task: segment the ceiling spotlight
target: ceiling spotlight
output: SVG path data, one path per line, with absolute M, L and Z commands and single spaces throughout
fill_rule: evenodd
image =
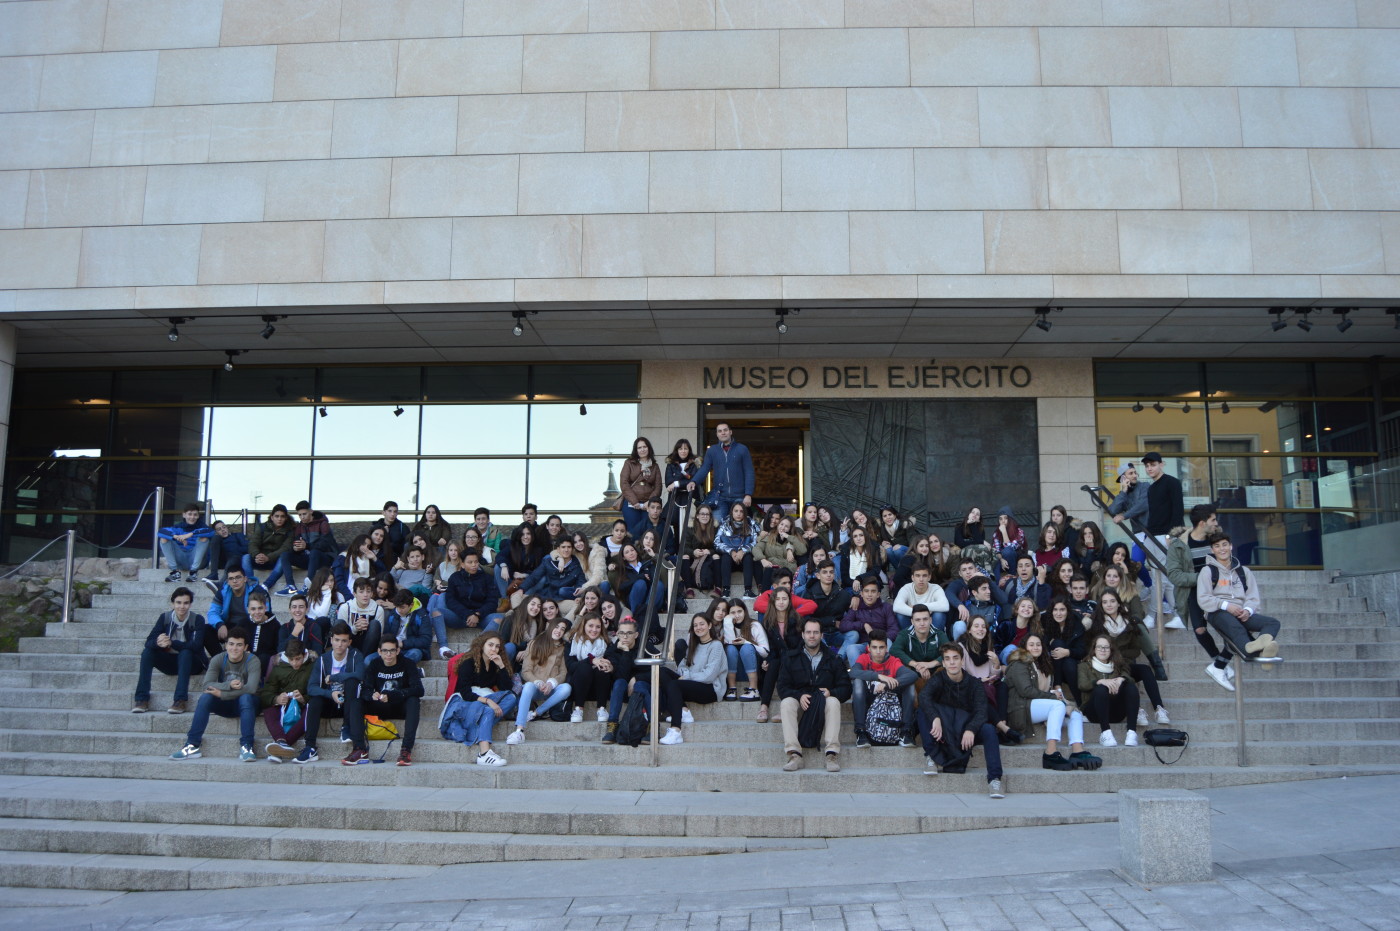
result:
M 1268 310 L 1268 313 L 1275 316 L 1275 318 L 1271 325 L 1272 331 L 1277 332 L 1285 329 L 1287 325 L 1282 316 L 1287 312 L 1287 308 L 1283 307 L 1273 307 Z
M 1164 408 L 1161 402 L 1159 401 L 1154 403 L 1153 408 L 1159 414 L 1163 412 Z
M 1348 316 L 1351 311 L 1358 308 L 1338 308 L 1334 310 L 1334 314 L 1339 315 L 1341 318 L 1336 327 L 1339 332 L 1344 333 L 1352 327 L 1355 323 Z
M 1313 327 L 1309 319 L 1309 315 L 1310 311 L 1304 310 L 1299 313 L 1299 318 L 1296 326 L 1305 332 L 1310 332 Z
M 1191 404 L 1188 402 L 1183 405 L 1182 411 L 1184 414 L 1188 414 L 1191 412 L 1192 408 Z
M 781 308 L 774 311 L 777 316 L 776 329 L 779 334 L 786 334 L 789 328 L 787 322 L 787 318 L 789 314 L 796 314 L 800 313 L 800 309 L 793 309 Z
M 1136 402 L 1133 406 L 1131 410 L 1135 413 L 1142 412 L 1144 408 L 1141 402 Z
M 394 416 L 397 417 L 401 416 L 404 412 L 404 409 L 400 406 L 396 406 L 393 412 Z
M 587 409 L 586 404 L 580 404 L 579 409 L 579 414 L 582 416 L 586 416 L 588 412 Z
M 318 410 L 319 416 L 323 418 L 328 416 L 328 412 L 326 406 L 321 406 Z
M 511 312 L 515 322 L 512 331 L 514 336 L 519 337 L 523 335 L 524 331 L 524 321 L 530 315 L 537 313 L 537 311 L 530 311 L 516 310 Z
M 284 318 L 283 316 L 269 315 L 264 315 L 261 318 L 265 325 L 260 332 L 260 336 L 264 339 L 270 339 L 276 331 L 275 323 Z
M 1035 326 L 1042 331 L 1047 333 L 1051 330 L 1053 325 L 1049 319 L 1048 315 L 1054 308 L 1046 307 L 1048 308 L 1040 308 L 1035 310 L 1036 318 Z
M 177 342 L 179 338 L 178 326 L 185 323 L 190 322 L 191 318 L 179 317 L 168 318 L 171 325 L 167 335 L 170 342 Z
M 1221 406 L 1221 413 L 1226 414 L 1230 413 L 1230 408 L 1228 402 L 1223 402 Z
M 223 367 L 226 372 L 232 372 L 234 368 L 233 358 L 237 356 L 244 354 L 247 350 L 223 350 L 227 358 Z

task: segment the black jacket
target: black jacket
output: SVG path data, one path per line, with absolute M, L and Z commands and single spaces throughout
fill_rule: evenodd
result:
M 982 681 L 965 672 L 959 682 L 953 682 L 944 670 L 939 669 L 930 679 L 923 689 L 919 697 L 920 708 L 930 722 L 939 717 L 937 706 L 965 711 L 972 715 L 965 728 L 976 734 L 988 720 L 986 693 Z
M 156 644 L 157 639 L 161 634 L 172 635 L 172 648 L 170 652 L 177 654 L 182 650 L 189 651 L 195 655 L 197 664 L 203 655 L 202 650 L 203 645 L 205 620 L 203 616 L 191 611 L 187 615 L 183 625 L 175 620 L 173 611 L 165 611 L 159 616 L 146 640 L 145 646 L 154 650 L 159 649 Z M 182 641 L 174 641 L 173 632 L 177 627 L 183 631 Z
M 1184 509 L 1183 488 L 1180 480 L 1174 476 L 1164 473 L 1152 483 L 1147 492 L 1148 506 L 1147 531 L 1154 536 L 1162 536 L 1168 534 L 1173 528 L 1182 524 L 1184 519 Z
M 376 655 L 365 664 L 360 685 L 360 696 L 362 701 L 371 701 L 374 692 L 382 692 L 391 704 L 400 704 L 411 698 L 422 698 L 424 691 L 420 670 L 414 662 L 402 656 L 398 657 L 393 667 L 387 667 L 382 658 Z M 385 693 L 384 685 L 391 680 L 395 686 Z
M 612 677 L 614 681 L 628 682 L 638 674 L 635 665 L 641 646 L 640 637 L 637 642 L 631 650 L 623 650 L 615 643 L 610 644 L 604 656 L 613 666 Z
M 824 631 L 835 630 L 837 625 L 849 609 L 852 593 L 849 588 L 843 588 L 839 582 L 834 580 L 830 594 L 824 593 L 819 579 L 810 579 L 803 595 L 809 600 L 816 602 L 817 608 L 811 616 L 821 621 Z
M 791 698 L 797 699 L 825 687 L 831 696 L 842 702 L 850 701 L 852 693 L 852 683 L 845 663 L 832 651 L 823 644 L 819 646 L 821 656 L 817 668 L 813 669 L 805 647 L 783 653 L 780 662 L 777 683 L 777 689 L 780 699 Z

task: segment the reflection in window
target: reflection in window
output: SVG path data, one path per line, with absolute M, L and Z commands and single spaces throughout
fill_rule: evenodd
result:
M 411 455 L 396 459 L 360 460 L 316 460 L 315 465 L 311 501 L 316 508 L 328 512 L 340 512 L 354 509 L 379 510 L 385 500 L 396 500 L 404 513 L 415 510 L 417 506 L 417 459 Z M 364 448 L 367 453 L 389 451 L 383 447 Z
M 421 500 L 423 505 L 436 504 L 450 523 L 464 527 L 475 507 L 488 507 L 493 513 L 516 514 L 525 501 L 525 461 L 521 459 L 423 460 L 421 464 Z
M 584 460 L 533 460 L 530 465 L 529 499 L 542 509 L 542 516 L 549 512 L 585 512 L 600 503 L 608 486 L 608 458 Z M 566 522 L 579 522 L 579 518 L 566 515 Z
M 422 450 L 423 455 L 481 455 L 498 454 L 517 455 L 526 453 L 527 405 L 460 405 L 426 406 L 423 411 Z
M 349 455 L 373 456 L 384 455 L 413 456 L 417 454 L 419 411 L 417 405 L 398 408 L 393 405 L 349 406 L 327 406 L 327 417 L 316 417 L 314 453 L 318 456 Z M 394 409 L 403 409 L 403 414 L 395 416 Z M 318 501 L 317 507 L 325 509 Z
M 534 404 L 531 410 L 530 437 L 530 451 L 533 455 L 546 454 L 615 454 L 622 458 L 630 452 L 637 428 L 637 405 L 633 403 L 612 404 L 590 403 L 585 405 L 588 414 L 580 414 L 580 404 Z
M 310 460 L 291 460 L 279 458 L 244 460 L 210 461 L 207 470 L 207 498 L 214 501 L 220 513 L 227 514 L 245 507 L 265 514 L 276 503 L 283 503 L 289 508 L 308 495 L 310 483 Z
M 313 408 L 307 407 L 269 408 L 239 407 L 220 407 L 213 409 L 208 425 L 210 441 L 209 456 L 305 456 L 310 454 Z

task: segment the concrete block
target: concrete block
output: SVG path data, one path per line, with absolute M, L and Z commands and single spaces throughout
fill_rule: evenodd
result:
M 141 223 L 147 169 L 143 167 L 124 168 L 70 169 L 41 170 L 30 173 L 7 173 L 7 177 L 28 178 L 28 204 L 20 224 L 35 227 L 66 227 L 136 225 Z
M 342 0 L 340 33 L 339 38 L 342 42 L 349 40 L 439 37 L 461 36 L 463 21 L 463 0 Z
M 197 284 L 201 227 L 196 225 L 182 226 L 90 228 L 83 231 L 83 246 L 78 281 L 79 287 L 105 287 L 134 285 Z
M 384 287 L 384 303 L 392 305 L 415 303 L 429 304 L 438 303 L 464 303 L 505 305 L 514 301 L 514 281 L 505 279 L 492 280 L 479 280 L 404 282 L 385 282 Z
M 1103 24 L 1110 26 L 1230 26 L 1230 0 L 1103 0 Z
M 525 214 L 600 213 L 641 213 L 647 210 L 648 158 L 645 153 L 577 153 L 573 154 L 533 154 L 521 156 L 518 213 Z
M 1384 249 L 1386 257 L 1386 272 L 1390 274 L 1400 274 L 1400 216 L 1393 214 L 1384 214 L 1381 219 Z
M 1265 274 L 1327 273 L 1334 274 L 1378 274 L 1386 271 L 1379 215 L 1374 213 L 1304 212 L 1258 212 L 1250 214 L 1254 272 Z
M 936 29 L 910 29 L 909 34 L 911 84 L 941 86 L 1023 86 L 1040 84 L 1040 49 L 1035 30 L 1030 28 L 940 28 Z
M 1307 152 L 1301 149 L 1206 149 L 1178 149 L 1182 206 L 1186 209 L 1218 209 L 1241 210 L 1270 209 L 1311 209 L 1313 202 Z
M 584 149 L 586 94 L 525 94 L 519 95 L 469 96 L 460 98 L 456 150 L 458 154 L 553 152 L 577 152 Z
M 1123 87 L 1108 89 L 1113 144 L 1117 146 L 1162 147 L 1180 146 L 1235 147 L 1241 146 L 1240 106 L 1234 88 L 1170 88 Z
M 982 144 L 989 146 L 1107 146 L 1113 144 L 1109 118 L 1109 92 L 1102 88 L 1054 87 L 992 87 L 979 89 L 979 114 Z
M 1119 790 L 1119 836 L 1122 849 L 1122 867 L 1133 879 L 1146 884 L 1166 884 L 1212 880 L 1212 862 L 1209 800 L 1205 796 L 1186 790 L 1151 789 L 1137 790 Z
M 163 309 L 194 309 L 208 307 L 252 306 L 258 303 L 259 286 L 255 284 L 238 285 L 179 286 L 135 288 L 135 308 L 140 310 Z
M 224 3 L 223 8 L 219 45 L 277 45 L 316 42 L 334 42 L 339 38 L 341 7 L 341 0 L 241 0 L 235 3 Z
M 582 276 L 587 277 L 712 276 L 715 270 L 715 218 L 708 214 L 614 215 L 585 217 L 583 223 L 583 254 Z
M 784 210 L 847 210 L 912 209 L 914 205 L 913 151 L 906 149 L 814 149 L 782 152 L 782 204 Z
M 774 151 L 689 151 L 685 152 L 657 152 L 650 155 L 649 176 L 649 211 L 654 212 L 737 212 L 781 209 L 781 153 Z
M 391 159 L 320 159 L 273 162 L 268 171 L 263 219 L 269 220 L 356 219 L 390 216 Z M 443 190 L 438 192 L 440 199 L 449 197 L 454 192 Z
M 657 32 L 667 30 L 714 30 L 716 21 L 715 0 L 670 0 L 664 3 L 657 3 L 652 0 L 589 0 L 589 30 L 595 32 Z
M 512 214 L 516 212 L 518 177 L 518 156 L 460 156 L 425 158 L 402 158 L 393 160 L 392 199 L 389 203 L 389 215 L 397 217 L 422 216 L 464 216 Z
M 1353 27 L 1358 25 L 1355 0 L 1231 0 L 1232 23 L 1236 26 L 1247 27 L 1273 26 L 1290 27 Z
M 1171 83 L 1171 70 L 1165 29 L 1136 27 L 1096 28 L 1043 28 L 1038 29 L 1040 52 L 1041 83 L 1048 85 L 1126 86 L 1143 85 L 1166 85 Z
M 1117 219 L 1112 213 L 1081 211 L 1059 211 L 1044 213 L 1012 211 L 988 211 L 984 217 L 984 235 L 987 272 L 994 274 L 1113 274 L 1119 271 Z
M 914 154 L 917 208 L 921 210 L 1022 209 L 1045 209 L 1049 207 L 1047 172 L 1045 150 L 1036 148 L 971 148 L 917 149 Z
M 587 94 L 585 146 L 588 151 L 636 151 L 713 149 L 715 141 L 715 93 L 707 90 L 684 91 L 596 92 Z
M 516 0 L 465 0 L 462 35 L 525 35 L 588 32 L 589 0 L 536 0 L 530 3 L 521 3 Z
M 26 204 L 31 173 L 24 171 L 0 172 L 0 228 L 20 228 L 26 226 Z M 47 225 L 42 223 L 30 225 L 40 226 Z
M 530 35 L 524 39 L 522 88 L 526 92 L 609 90 L 640 90 L 648 88 L 650 77 L 650 36 L 646 33 L 611 33 L 580 35 Z
M 1184 275 L 1166 275 L 1160 274 L 1142 275 L 1121 274 L 1117 275 L 1055 275 L 1054 280 L 1054 296 L 1067 301 L 1105 300 L 1153 302 L 1167 299 L 1184 298 L 1189 296 L 1188 277 Z
M 1400 148 L 1400 90 L 1382 89 L 1370 89 L 1367 93 L 1370 122 L 1373 145 L 1384 148 Z
M 1046 152 L 1050 203 L 1052 209 L 1112 209 L 1116 208 L 1167 209 L 1181 207 L 1181 197 L 1176 149 L 1080 149 L 1051 149 Z
M 1102 24 L 1102 9 L 1099 0 L 976 0 L 974 10 L 975 20 L 978 26 L 1093 26 Z
M 974 25 L 973 0 L 847 0 L 844 25 L 848 28 L 887 27 L 965 27 Z
M 850 214 L 850 263 L 852 275 L 979 274 L 984 270 L 982 242 L 982 216 L 980 212 L 925 211 L 870 212 L 861 211 Z
M 839 88 L 814 89 L 756 89 L 722 90 L 717 95 L 716 144 L 720 149 L 817 148 L 844 147 L 847 139 L 846 90 Z
M 108 0 L 102 49 L 120 50 L 211 47 L 219 44 L 222 0 Z
M 517 278 L 576 277 L 581 273 L 582 223 L 580 218 L 568 216 L 461 218 L 453 221 L 451 278 Z
M 1245 87 L 1238 90 L 1244 146 L 1366 148 L 1370 143 L 1367 118 L 1366 92 L 1358 89 L 1324 88 L 1275 88 Z
M 1400 151 L 1373 149 L 1369 150 L 1317 149 L 1307 154 L 1311 170 L 1313 205 L 1320 210 L 1400 210 Z
M 452 220 L 444 219 L 391 219 L 328 221 L 326 227 L 324 281 L 365 281 L 407 279 L 441 279 L 450 277 L 452 245 Z
M 358 305 L 383 303 L 383 283 L 370 281 L 357 281 L 344 283 L 302 283 L 258 284 L 258 306 L 324 306 L 338 304 Z M 301 781 L 312 781 L 307 774 L 302 774 Z M 234 773 L 241 773 L 246 771 L 239 769 Z M 257 781 L 254 773 L 252 781 Z
M 0 59 L 0 113 L 38 109 L 44 58 L 37 56 Z
M 609 305 L 615 307 L 643 307 L 646 299 L 646 280 L 637 278 L 570 278 L 566 279 L 520 279 L 515 282 L 515 303 L 523 305 L 531 305 L 548 309 L 584 309 L 592 305 Z M 576 761 L 558 747 L 536 752 L 542 763 L 571 763 Z M 592 335 L 606 339 L 610 330 L 601 330 Z
M 274 95 L 276 100 L 301 100 L 367 97 L 392 97 L 395 92 L 398 43 L 388 41 L 318 43 L 278 46 Z
M 515 36 L 477 37 L 404 40 L 399 43 L 398 70 L 395 94 L 399 96 L 420 96 L 517 93 L 521 90 L 523 39 Z
M 167 50 L 160 53 L 156 82 L 155 103 L 159 106 L 192 104 L 237 103 L 269 101 L 273 97 L 276 49 L 270 46 Z
M 336 102 L 331 154 L 337 158 L 430 155 L 452 155 L 456 149 L 458 97 L 426 97 L 370 100 L 342 100 Z
M 104 110 L 81 116 L 94 122 L 91 134 L 91 164 L 95 166 L 205 162 L 209 152 L 211 113 L 203 107 L 172 107 L 168 108 Z M 62 164 L 48 161 L 49 165 Z
M 979 138 L 977 91 L 972 88 L 852 88 L 847 91 L 848 146 L 854 147 L 978 147 Z
M 317 281 L 321 280 L 325 224 L 320 222 L 266 222 L 241 224 L 217 224 L 206 227 L 200 249 L 199 284 L 289 283 Z
M 1250 247 L 1249 214 L 1196 211 L 1119 211 L 1118 218 L 1121 272 L 1125 274 L 1247 274 L 1253 271 Z
M 1308 86 L 1347 87 L 1400 87 L 1400 32 L 1389 29 L 1303 29 L 1296 31 L 1297 52 L 1301 84 Z
M 324 159 L 330 157 L 335 104 L 331 101 L 309 101 L 235 105 L 219 107 L 218 118 L 210 126 L 208 136 L 208 156 L 210 161 L 234 161 Z
M 1194 276 L 1188 278 L 1188 296 L 1194 298 L 1238 299 L 1292 299 L 1321 297 L 1319 277 L 1315 275 L 1277 276 L 1245 275 L 1230 276 L 1226 275 Z
M 778 29 L 840 27 L 844 25 L 845 8 L 843 0 L 716 0 L 716 21 L 718 29 Z
M 40 96 L 40 107 L 52 110 L 87 108 L 146 107 L 154 103 L 157 51 L 117 52 L 53 56 L 46 59 Z
M 772 30 L 742 30 L 738 31 L 707 31 L 655 32 L 651 38 L 651 88 L 656 89 L 701 89 L 779 87 L 779 32 Z
M 1167 30 L 1171 56 L 1171 83 L 1180 86 L 1298 86 L 1298 61 L 1293 30 L 1260 28 L 1242 29 L 1196 28 L 1174 28 Z
M 0 230 L 0 251 L 6 258 L 0 265 L 0 288 L 71 288 L 77 286 L 82 231 L 77 229 L 56 229 L 52 230 Z
M 1356 0 L 1357 20 L 1357 25 L 1365 28 L 1400 27 L 1400 7 L 1387 0 Z
M 717 219 L 716 275 L 849 275 L 849 233 L 846 213 L 813 212 L 808 213 L 764 213 L 722 214 Z
M 93 52 L 101 50 L 106 16 L 106 5 L 90 3 L 85 0 L 53 0 L 53 2 L 13 2 L 0 4 L 0 57 L 12 56 Z
M 813 29 L 784 31 L 780 50 L 781 84 L 786 87 L 908 86 L 910 77 L 907 31 L 899 29 Z
M 771 306 L 782 298 L 782 278 L 775 276 L 716 276 L 703 278 L 688 277 L 678 278 L 654 277 L 649 279 L 647 296 L 650 302 L 666 305 L 705 305 L 719 300 L 736 306 L 759 305 Z
M 246 222 L 262 220 L 268 164 L 262 162 L 190 165 L 154 166 L 148 169 L 145 191 L 144 223 L 149 224 Z

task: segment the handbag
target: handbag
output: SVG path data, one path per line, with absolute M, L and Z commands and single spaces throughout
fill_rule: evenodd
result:
M 283 708 L 281 718 L 281 724 L 284 730 L 295 724 L 302 719 L 300 704 L 296 699 L 289 699 L 287 703 Z
M 1165 765 L 1171 765 L 1181 760 L 1189 744 L 1189 734 L 1183 730 L 1168 728 L 1154 728 L 1143 733 L 1143 739 L 1147 745 L 1152 747 L 1159 762 Z M 1160 747 L 1180 747 L 1181 751 L 1175 759 L 1168 761 L 1163 758 L 1160 752 Z

